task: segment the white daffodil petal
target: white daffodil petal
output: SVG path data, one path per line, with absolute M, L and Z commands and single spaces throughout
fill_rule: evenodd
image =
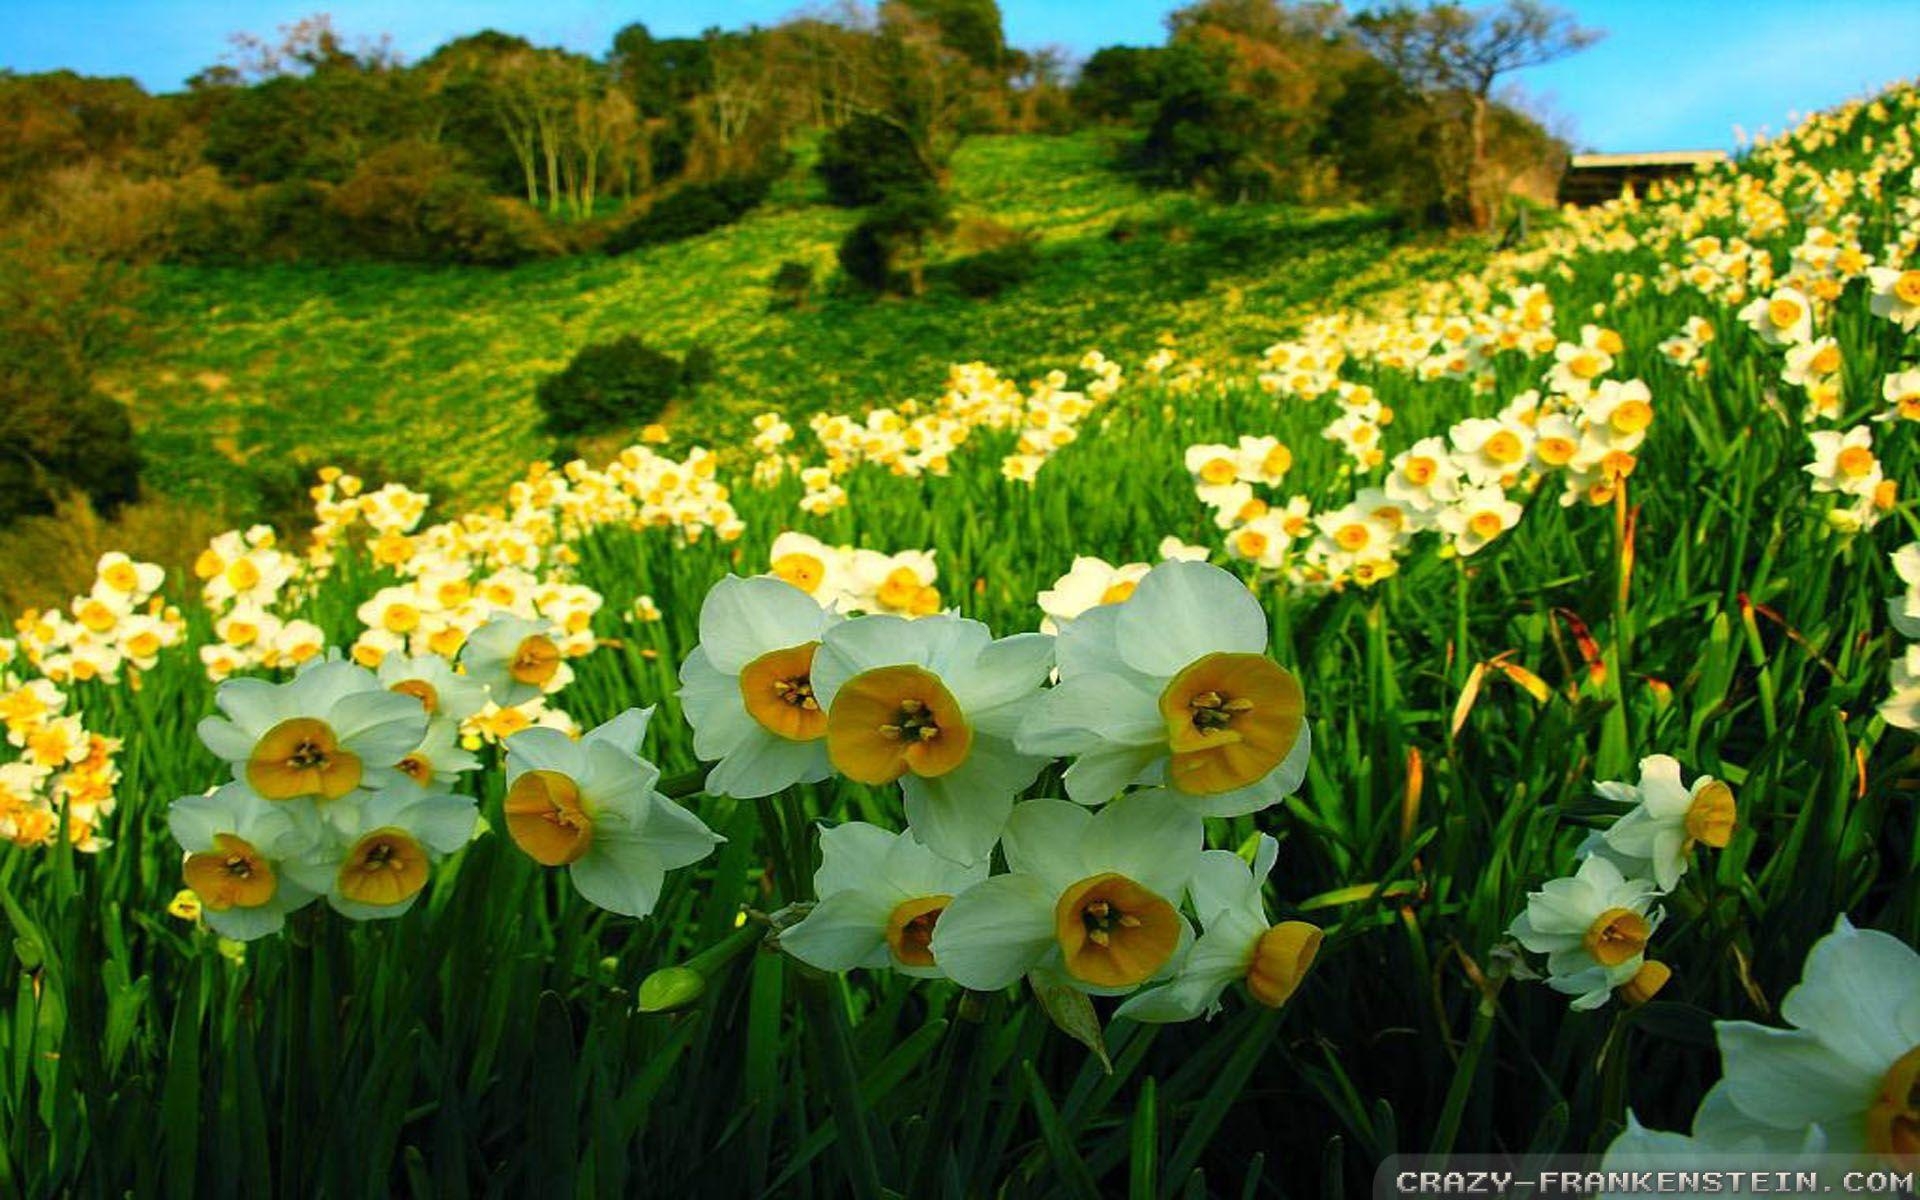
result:
M 1043 960 L 1054 945 L 1053 896 L 1038 879 L 1023 874 L 1008 874 L 989 878 L 955 897 L 941 916 L 933 932 L 930 950 L 948 977 L 970 989 L 992 991 L 1012 985 Z
M 883 900 L 854 888 L 824 896 L 803 920 L 779 933 L 779 946 L 789 954 L 821 970 L 840 972 L 857 968 L 876 969 L 888 966 L 891 958 L 885 938 L 886 924 L 893 908 Z

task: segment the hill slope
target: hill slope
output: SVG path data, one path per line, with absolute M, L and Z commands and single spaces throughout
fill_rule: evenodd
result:
M 551 446 L 538 430 L 533 387 L 587 342 L 635 331 L 674 352 L 703 341 L 717 349 L 721 374 L 672 423 L 697 441 L 720 442 L 758 411 L 856 410 L 937 391 L 949 363 L 981 359 L 1022 378 L 1071 361 L 1090 348 L 1138 358 L 1171 333 L 1188 353 L 1240 357 L 1258 353 L 1305 308 L 1321 311 L 1365 291 L 1456 268 L 1472 247 L 1401 247 L 1387 217 L 1372 212 L 1210 207 L 1185 196 L 1146 192 L 1108 168 L 1111 151 L 1099 135 L 978 137 L 963 144 L 952 168 L 956 212 L 1040 233 L 1040 267 L 1034 278 L 991 302 L 938 293 L 911 302 L 825 294 L 800 311 L 769 312 L 767 281 L 782 260 L 807 261 L 823 282 L 835 273 L 834 249 L 858 215 L 824 206 L 803 167 L 783 183 L 771 203 L 731 229 L 615 259 L 584 257 L 502 270 L 390 266 L 159 270 L 149 303 L 159 328 L 154 357 L 112 384 L 131 405 L 148 455 L 150 488 L 173 499 L 250 501 L 252 473 L 337 458 L 464 502 L 486 498 Z

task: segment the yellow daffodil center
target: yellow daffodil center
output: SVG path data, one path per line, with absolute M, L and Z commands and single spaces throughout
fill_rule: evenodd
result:
M 802 591 L 811 594 L 817 591 L 825 575 L 825 564 L 815 556 L 797 552 L 783 555 L 772 563 L 771 570 L 774 575 Z
M 1209 460 L 1201 467 L 1200 475 L 1205 484 L 1222 485 L 1233 482 L 1237 475 L 1237 468 L 1231 460 L 1217 457 Z
M 1264 455 L 1261 463 L 1263 473 L 1274 476 L 1283 475 L 1291 469 L 1293 457 L 1289 448 L 1284 445 L 1276 445 Z
M 1893 292 L 1905 305 L 1920 305 L 1920 270 L 1906 270 L 1899 275 L 1893 286 Z
M 341 895 L 351 901 L 378 906 L 390 906 L 406 901 L 422 890 L 429 874 L 425 849 L 406 831 L 392 827 L 383 827 L 366 834 L 354 844 L 337 874 L 336 883 Z
M 1407 480 L 1415 486 L 1424 486 L 1431 482 L 1437 473 L 1438 465 L 1434 459 L 1423 456 L 1411 456 L 1404 462 L 1403 472 Z
M 205 908 L 215 911 L 226 911 L 233 908 L 257 908 L 269 902 L 277 890 L 276 876 L 271 866 L 249 842 L 231 834 L 215 834 L 213 850 L 188 855 L 183 870 L 184 879 Z
M 1596 918 L 1585 935 L 1584 944 L 1590 955 L 1603 966 L 1612 967 L 1625 962 L 1644 951 L 1652 928 L 1645 917 L 1627 908 L 1616 907 L 1605 911 Z
M 1306 922 L 1290 921 L 1270 927 L 1257 943 L 1246 979 L 1249 992 L 1258 1003 L 1274 1008 L 1282 1007 L 1295 991 L 1315 960 L 1323 935 L 1320 929 Z
M 1901 395 L 1896 402 L 1896 407 L 1899 414 L 1903 419 L 1920 421 L 1920 392 L 1912 392 Z
M 1577 452 L 1578 447 L 1574 441 L 1565 437 L 1549 436 L 1540 439 L 1537 445 L 1537 453 L 1543 463 L 1550 466 L 1561 466 L 1571 461 Z
M 430 758 L 417 752 L 404 757 L 396 764 L 396 768 L 413 780 L 424 785 L 432 780 L 433 768 Z
M 560 663 L 560 651 L 552 640 L 543 635 L 532 635 L 523 640 L 516 649 L 509 663 L 509 673 L 516 682 L 543 688 L 557 673 Z
M 889 917 L 885 935 L 887 944 L 895 961 L 905 966 L 926 967 L 934 965 L 934 957 L 930 948 L 930 941 L 939 917 L 953 898 L 949 895 L 932 895 L 905 900 L 895 907 Z
M 1895 1156 L 1905 1165 L 1920 1161 L 1920 1046 L 1915 1046 L 1895 1062 L 1884 1078 L 1879 1091 L 1867 1113 L 1868 1146 L 1878 1153 Z
M 1829 344 L 1822 347 L 1811 359 L 1809 365 L 1812 372 L 1819 375 L 1832 375 L 1841 367 L 1841 355 L 1837 345 Z
M 1499 535 L 1505 527 L 1500 514 L 1484 510 L 1475 513 L 1469 520 L 1468 525 L 1472 532 L 1481 539 L 1491 539 Z
M 1489 436 L 1483 445 L 1482 452 L 1489 461 L 1502 465 L 1510 465 L 1518 462 L 1524 457 L 1525 451 L 1524 445 L 1518 436 L 1509 430 L 1502 429 Z
M 1129 599 L 1137 588 L 1137 581 L 1131 580 L 1114 582 L 1104 589 L 1097 604 L 1102 605 L 1122 603 Z
M 332 728 L 324 722 L 313 718 L 292 718 L 273 726 L 256 744 L 246 768 L 247 779 L 257 793 L 269 800 L 286 800 L 313 795 L 330 801 L 344 796 L 360 784 L 362 764 L 357 754 L 342 748 Z
M 1641 400 L 1626 400 L 1618 404 L 1610 414 L 1609 423 L 1615 431 L 1624 434 L 1630 434 L 1646 430 L 1653 422 L 1653 412 L 1650 404 Z
M 1688 849 L 1695 843 L 1723 849 L 1729 844 L 1736 822 L 1736 807 L 1734 795 L 1726 784 L 1716 780 L 1703 788 L 1693 799 L 1684 820 Z
M 836 694 L 827 719 L 828 756 L 835 767 L 854 781 L 876 785 L 892 782 L 910 772 L 923 778 L 941 777 L 961 765 L 969 755 L 974 734 L 958 703 L 937 676 L 917 666 L 901 665 L 865 671 L 848 680 Z
M 813 741 L 827 735 L 827 719 L 814 696 L 810 679 L 811 667 L 818 642 L 814 641 L 766 653 L 746 665 L 739 677 L 739 686 L 747 712 L 765 729 L 784 739 L 792 741 Z
M 1055 928 L 1067 972 L 1083 982 L 1102 987 L 1129 987 L 1150 979 L 1172 956 L 1179 943 L 1181 921 L 1168 901 L 1123 875 L 1109 872 L 1083 879 L 1069 887 L 1056 903 Z
M 1342 549 L 1350 552 L 1357 551 L 1365 547 L 1371 539 L 1366 526 L 1356 522 L 1341 526 L 1334 534 L 1334 540 Z
M 235 592 L 245 592 L 260 583 L 260 572 L 251 559 L 241 558 L 226 567 L 224 574 L 228 584 Z
M 571 864 L 586 854 L 592 843 L 593 828 L 592 815 L 572 778 L 551 770 L 531 770 L 518 777 L 505 798 L 503 809 L 510 837 L 529 856 L 546 867 Z
M 112 629 L 118 620 L 117 616 L 109 606 L 97 600 L 90 599 L 81 605 L 77 611 L 80 623 L 95 633 L 103 633 Z
M 1789 328 L 1799 321 L 1803 310 L 1799 303 L 1789 298 L 1781 297 L 1770 301 L 1767 308 L 1767 315 L 1773 326 L 1779 329 Z
M 419 700 L 427 714 L 431 716 L 438 711 L 439 705 L 437 689 L 430 683 L 422 679 L 409 679 L 392 684 L 390 691 L 411 696 Z
M 1861 478 L 1871 473 L 1877 462 L 1871 450 L 1863 446 L 1848 446 L 1841 450 L 1836 459 L 1836 467 L 1840 473 L 1851 478 Z
M 1625 1004 L 1632 1006 L 1643 1004 L 1655 997 L 1671 979 L 1672 969 L 1662 963 L 1646 960 L 1639 968 L 1632 979 L 1616 988 L 1616 992 Z
M 111 564 L 101 572 L 101 579 L 117 591 L 132 592 L 138 588 L 138 575 L 136 569 L 128 562 L 121 561 Z
M 1304 696 L 1296 677 L 1261 654 L 1215 653 L 1200 658 L 1176 675 L 1161 695 L 1159 707 L 1168 731 L 1171 755 L 1167 781 L 1175 790 L 1191 795 L 1209 795 L 1235 790 L 1261 780 L 1284 760 L 1299 738 L 1304 718 Z
M 1568 363 L 1569 372 L 1578 379 L 1591 380 L 1603 371 L 1603 364 L 1599 355 L 1589 352 L 1582 352 L 1573 356 Z

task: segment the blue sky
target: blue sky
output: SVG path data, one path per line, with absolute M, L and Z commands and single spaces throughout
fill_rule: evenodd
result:
M 1612 151 L 1734 147 L 1734 128 L 1781 130 L 1792 115 L 1822 108 L 1920 70 L 1920 4 L 1910 0 L 1714 0 L 1617 0 L 1566 4 L 1584 23 L 1608 30 L 1608 39 L 1581 55 L 1515 77 L 1578 147 Z M 791 0 L 623 0 L 479 0 L 463 3 L 346 0 L 0 0 L 0 66 L 29 72 L 65 67 L 91 74 L 132 75 L 152 90 L 173 90 L 191 73 L 221 58 L 234 31 L 265 33 L 311 12 L 327 11 L 348 36 L 388 33 L 405 58 L 419 58 L 450 37 L 488 26 L 598 54 L 622 25 L 638 19 L 659 35 L 692 34 L 708 26 L 774 22 L 805 6 Z M 1159 44 L 1170 0 L 1001 0 L 1010 41 L 1021 46 L 1059 45 L 1080 56 L 1106 44 Z

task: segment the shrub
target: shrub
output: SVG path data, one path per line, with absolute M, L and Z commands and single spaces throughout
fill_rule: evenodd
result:
M 421 142 L 400 142 L 382 148 L 362 162 L 350 177 L 327 197 L 326 210 L 335 220 L 338 256 L 400 261 L 509 265 L 550 253 L 554 247 L 539 219 L 517 202 L 491 196 L 481 181 L 459 170 L 450 152 L 439 146 Z
M 613 230 L 602 247 L 609 255 L 623 254 L 640 247 L 686 239 L 731 225 L 765 201 L 775 179 L 771 173 L 757 173 L 718 179 L 710 182 L 687 184 L 665 194 L 647 210 Z
M 946 266 L 945 274 L 954 287 L 966 295 L 977 298 L 991 298 L 1028 280 L 1035 272 L 1038 262 L 1035 238 L 1026 237 L 955 260 Z
M 582 348 L 565 369 L 539 382 L 535 399 L 544 416 L 543 428 L 555 437 L 596 432 L 617 426 L 642 424 L 655 420 L 669 402 L 712 376 L 715 355 L 708 348 L 696 346 L 682 360 L 650 346 L 638 335 L 628 335 Z
M 92 390 L 67 394 L 52 390 L 18 389 L 10 385 L 0 388 L 0 527 L 26 514 L 52 512 L 63 497 L 74 491 L 85 497 L 99 514 L 110 517 L 123 505 L 138 498 L 141 461 L 127 409 L 118 401 Z
M 831 203 L 843 207 L 861 207 L 874 204 L 895 193 L 938 190 L 938 179 L 916 150 L 909 134 L 895 123 L 864 114 L 830 131 L 822 140 L 818 172 Z
M 814 273 L 812 266 L 804 262 L 789 260 L 781 263 L 768 284 L 774 296 L 769 308 L 801 308 L 805 307 L 813 287 Z
M 847 276 L 870 291 L 919 295 L 923 289 L 923 254 L 927 238 L 950 227 L 951 221 L 944 199 L 935 192 L 912 191 L 895 194 L 873 208 L 869 215 L 849 233 L 837 252 L 840 264 Z

